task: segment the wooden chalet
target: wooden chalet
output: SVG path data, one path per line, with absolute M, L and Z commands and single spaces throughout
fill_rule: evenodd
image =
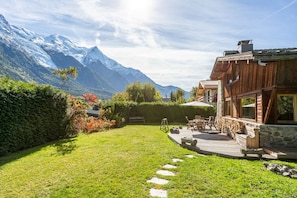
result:
M 219 81 L 215 80 L 216 81 L 206 80 L 201 80 L 199 83 L 198 88 L 196 94 L 196 100 L 203 102 L 208 103 L 215 106 L 216 104 L 217 106 L 217 95 L 218 85 Z
M 286 148 L 297 148 L 297 48 L 253 50 L 253 45 L 251 40 L 243 40 L 238 42 L 238 49 L 224 52 L 223 56 L 217 57 L 210 76 L 210 80 L 219 80 L 218 95 L 218 113 L 219 123 L 222 131 L 231 135 L 238 143 L 247 148 L 271 147 Z

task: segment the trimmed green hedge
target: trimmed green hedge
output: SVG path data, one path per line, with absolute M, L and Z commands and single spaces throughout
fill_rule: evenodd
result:
M 116 119 L 119 123 L 123 117 L 128 123 L 130 116 L 144 116 L 147 123 L 160 123 L 163 118 L 166 117 L 169 123 L 178 123 L 183 124 L 187 122 L 185 116 L 188 116 L 189 119 L 193 119 L 196 115 L 200 115 L 206 118 L 212 115 L 216 115 L 216 109 L 213 107 L 205 107 L 183 106 L 172 103 L 139 103 L 139 104 L 132 102 L 118 102 L 109 104 L 104 108 L 111 107 L 111 119 Z
M 164 103 L 160 104 L 156 104 L 142 103 L 143 104 L 139 104 L 136 108 L 136 112 L 145 117 L 146 121 L 150 123 L 156 123 L 161 122 L 161 120 L 165 117 L 167 118 L 169 123 L 186 123 L 185 115 L 189 117 L 189 119 L 193 119 L 196 115 L 200 115 L 205 118 L 210 116 L 211 115 L 215 115 L 215 109 L 212 107 L 201 107 L 187 106 L 183 106 L 176 104 L 168 104 Z M 133 113 L 135 112 L 130 112 Z
M 42 86 L 32 83 L 27 83 L 14 81 L 8 78 L 2 78 L 0 81 L 0 155 L 39 145 L 66 136 L 65 124 L 67 105 L 67 95 L 63 92 L 57 90 L 50 86 Z

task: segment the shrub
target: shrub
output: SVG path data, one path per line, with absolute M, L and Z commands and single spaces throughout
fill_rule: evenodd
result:
M 126 120 L 128 120 L 130 116 L 144 116 L 147 123 L 159 123 L 165 116 L 169 122 L 180 123 L 185 123 L 186 121 L 185 116 L 188 116 L 189 118 L 193 118 L 197 115 L 201 115 L 203 117 L 208 117 L 216 114 L 216 109 L 213 107 L 202 107 L 182 106 L 178 104 L 172 103 L 154 102 L 156 103 L 146 103 L 124 102 L 113 102 L 109 101 L 109 102 L 105 104 L 104 108 L 106 109 L 106 118 L 113 119 L 117 121 L 117 127 L 122 126 Z
M 86 132 L 89 133 L 96 132 L 104 130 L 109 129 L 115 126 L 116 124 L 115 120 L 110 120 L 112 121 L 105 119 L 95 119 L 92 117 L 91 117 L 87 119 L 86 126 Z
M 0 155 L 42 144 L 66 136 L 65 127 L 65 123 L 67 104 L 67 96 L 65 93 L 50 86 L 38 85 L 34 83 L 26 83 L 12 80 L 8 78 L 1 78 L 0 83 Z
M 89 133 L 97 131 L 101 131 L 115 126 L 116 124 L 114 120 L 110 121 L 105 116 L 106 111 L 102 110 L 101 110 L 99 114 L 100 116 L 99 120 L 92 117 L 88 117 L 87 112 L 87 108 L 90 108 L 92 104 L 93 105 L 97 103 L 97 97 L 93 94 L 84 94 L 83 97 L 84 97 L 84 101 L 80 99 L 77 99 L 71 96 L 69 98 L 68 118 L 67 125 L 67 131 L 69 135 L 76 135 L 81 132 L 85 133 Z

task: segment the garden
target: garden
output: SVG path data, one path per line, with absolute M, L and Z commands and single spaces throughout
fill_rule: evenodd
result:
M 169 139 L 166 132 L 161 131 L 159 122 L 165 115 L 172 123 L 185 124 L 184 115 L 192 116 L 198 112 L 206 117 L 216 111 L 212 108 L 204 108 L 194 109 L 174 104 L 125 102 L 100 104 L 100 111 L 98 118 L 88 117 L 86 109 L 99 103 L 93 94 L 85 94 L 79 98 L 70 96 L 49 86 L 41 86 L 13 81 L 9 79 L 1 79 L 0 122 L 0 197 L 149 197 L 152 189 L 159 190 L 166 190 L 168 197 L 297 197 L 297 181 L 266 170 L 265 166 L 266 162 L 261 160 L 250 161 L 245 159 L 228 159 L 216 156 L 204 156 L 180 147 Z M 164 176 L 157 173 L 166 163 L 177 168 L 172 170 L 175 177 Z M 128 117 L 138 115 L 144 116 L 148 122 L 144 124 L 127 124 Z M 276 164 L 280 163 L 295 168 L 297 167 L 296 162 L 274 160 L 269 162 Z M 149 182 L 154 177 L 168 180 L 168 183 L 163 185 Z M 184 162 L 172 161 L 177 158 Z M 188 155 L 194 156 L 188 159 Z
M 203 156 L 178 146 L 169 139 L 166 133 L 159 130 L 159 125 L 139 125 L 135 124 L 102 132 L 89 134 L 80 134 L 76 137 L 63 139 L 10 154 L 0 158 L 0 197 L 149 197 L 150 188 L 167 190 L 169 197 L 297 197 L 297 181 L 266 170 L 263 161 L 256 160 L 254 161 L 222 158 L 217 156 Z M 157 175 L 156 171 L 166 164 L 170 164 L 178 166 L 173 171 L 177 176 L 169 178 L 170 182 L 164 185 L 153 184 L 146 181 Z M 286 164 L 297 168 L 296 162 L 272 161 L 276 163 Z M 185 162 L 172 162 L 173 158 L 183 159 Z M 190 153 L 195 158 L 186 158 Z M 169 179 L 165 176 L 157 176 L 164 179 Z

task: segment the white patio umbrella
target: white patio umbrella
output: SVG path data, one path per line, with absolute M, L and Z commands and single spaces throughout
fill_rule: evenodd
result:
M 206 106 L 211 107 L 214 105 L 210 105 L 210 104 L 198 101 L 194 101 L 190 102 L 181 104 L 183 106 L 204 106 L 205 107 Z
M 255 103 L 251 103 L 253 104 L 250 104 L 242 106 L 243 107 L 247 108 L 248 107 L 255 107 Z

